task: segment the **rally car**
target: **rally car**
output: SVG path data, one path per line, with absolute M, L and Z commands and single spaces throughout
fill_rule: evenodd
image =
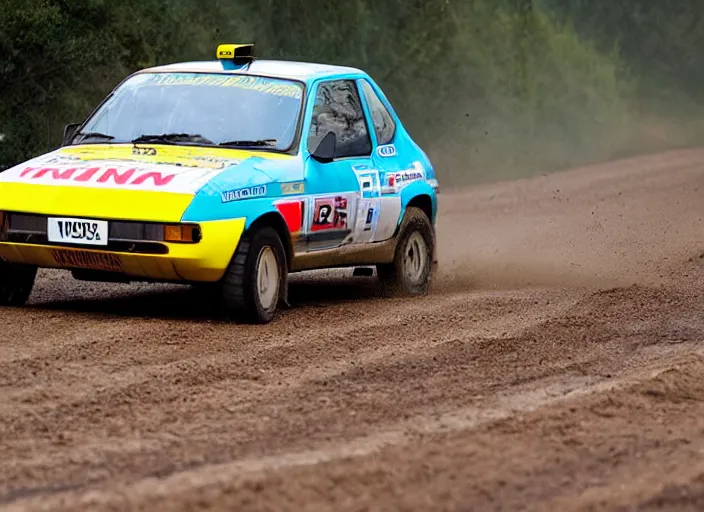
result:
M 83 123 L 67 125 L 62 147 L 0 173 L 0 305 L 23 305 L 29 298 L 38 268 L 68 268 L 76 279 L 99 281 L 145 281 L 202 284 L 216 292 L 229 312 L 243 321 L 269 322 L 286 299 L 289 272 L 336 267 L 375 268 L 383 289 L 393 294 L 421 295 L 427 292 L 436 259 L 435 235 L 438 183 L 430 161 L 406 130 L 378 85 L 365 72 L 353 68 L 319 64 L 254 59 L 253 45 L 219 45 L 215 61 L 172 64 L 138 71 L 121 82 Z

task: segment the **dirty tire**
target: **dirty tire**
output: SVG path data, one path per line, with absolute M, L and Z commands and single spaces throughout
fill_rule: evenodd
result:
M 274 317 L 287 280 L 287 267 L 285 250 L 278 234 L 272 227 L 265 226 L 243 235 L 222 281 L 222 298 L 228 313 L 234 320 L 244 323 L 269 323 Z
M 390 296 L 419 296 L 427 294 L 433 269 L 433 259 L 435 252 L 435 237 L 433 227 L 425 213 L 418 208 L 410 207 L 406 211 L 399 235 L 399 241 L 396 248 L 393 263 L 377 265 L 377 273 L 385 295 Z
M 0 306 L 21 306 L 25 304 L 29 298 L 33 288 L 37 272 L 37 266 L 4 262 L 0 260 Z

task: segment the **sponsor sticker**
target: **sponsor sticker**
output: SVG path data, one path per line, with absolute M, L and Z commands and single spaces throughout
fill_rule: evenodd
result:
M 384 157 L 391 157 L 396 156 L 397 152 L 395 146 L 396 145 L 390 144 L 389 145 L 385 145 L 377 147 L 377 152 L 379 156 Z
M 123 269 L 121 260 L 116 254 L 82 251 L 53 249 L 51 252 L 52 256 L 57 263 L 63 267 L 70 267 L 109 271 L 121 272 Z
M 366 199 L 377 197 L 380 195 L 379 176 L 378 171 L 369 169 L 361 171 L 356 171 L 356 173 L 362 197 Z
M 410 169 L 397 172 L 387 173 L 385 180 L 385 192 L 387 193 L 397 191 L 412 182 L 426 179 L 425 178 L 425 173 L 421 163 L 419 162 L 414 162 L 412 168 Z
M 373 219 L 374 221 L 374 213 L 375 211 L 373 207 L 370 207 L 367 211 L 366 219 L 365 220 L 364 231 L 368 231 L 372 229 Z
M 75 162 L 80 162 L 81 160 L 79 157 L 71 155 L 58 154 L 45 158 L 37 159 L 35 162 L 45 164 L 75 164 Z
M 288 183 L 281 183 L 281 191 L 282 195 L 288 195 L 303 194 L 305 191 L 305 182 L 290 182 Z
M 267 188 L 266 185 L 262 185 L 227 191 L 221 193 L 221 198 L 223 203 L 230 202 L 238 200 L 258 197 L 265 196 L 267 192 Z
M 347 229 L 348 223 L 348 198 L 341 196 L 334 196 L 336 197 L 318 198 L 315 201 L 314 214 L 311 229 L 312 232 L 331 230 L 343 230 Z
M 68 165 L 64 165 L 22 166 L 1 174 L 1 181 L 6 182 L 35 183 L 51 185 L 64 185 L 80 187 L 163 191 L 183 193 L 194 193 L 221 171 L 213 169 L 199 169 L 173 165 L 117 163 L 96 161 Z
M 118 165 L 125 165 L 118 162 L 141 162 L 148 158 L 151 166 L 159 164 L 206 169 L 222 169 L 240 164 L 243 159 L 239 158 L 208 156 L 196 156 L 180 151 L 175 146 L 168 149 L 161 148 L 158 150 L 152 147 L 135 146 L 131 148 L 115 146 L 109 149 L 101 149 L 81 147 L 61 149 L 61 154 L 49 160 L 47 159 L 41 160 L 44 164 L 51 163 L 71 163 L 69 159 L 76 161 L 89 161 L 114 162 Z
M 155 156 L 157 155 L 157 151 L 155 148 L 151 147 L 140 147 L 134 146 L 132 149 L 132 155 L 137 156 Z
M 291 233 L 296 233 L 300 231 L 303 224 L 304 203 L 301 199 L 297 201 L 284 201 L 275 203 L 275 206 L 284 219 Z
M 282 97 L 301 99 L 303 95 L 303 89 L 301 85 L 290 81 L 243 75 L 202 74 L 194 73 L 159 73 L 140 76 L 141 81 L 164 86 L 195 85 L 225 87 L 231 87 L 255 91 Z
M 397 184 L 402 184 L 410 182 L 424 179 L 424 173 L 417 171 L 401 171 L 390 175 L 389 178 L 393 180 Z
M 176 173 L 164 173 L 136 167 L 125 167 L 119 166 L 111 167 L 95 166 L 91 167 L 85 166 L 76 166 L 72 167 L 27 167 L 21 171 L 19 178 L 28 181 L 48 181 L 52 182 L 61 181 L 80 183 L 89 183 L 104 184 L 109 183 L 119 185 L 131 185 L 136 186 L 148 184 L 157 188 L 167 185 L 176 177 Z
M 178 161 L 174 162 L 178 165 L 212 169 L 223 169 L 227 167 L 239 165 L 242 160 L 240 159 L 205 157 L 197 157 L 193 156 L 186 160 Z

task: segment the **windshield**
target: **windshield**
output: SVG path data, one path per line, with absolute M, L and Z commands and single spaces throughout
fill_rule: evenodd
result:
M 244 75 L 193 73 L 147 73 L 136 75 L 125 81 L 88 121 L 74 140 L 82 143 L 117 142 L 150 142 L 210 144 L 238 147 L 260 147 L 284 151 L 289 149 L 295 137 L 303 94 L 303 86 L 299 82 Z

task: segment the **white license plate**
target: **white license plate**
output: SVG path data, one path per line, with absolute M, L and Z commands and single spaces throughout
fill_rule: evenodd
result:
M 106 246 L 108 243 L 108 221 L 70 218 L 48 218 L 48 241 L 55 242 L 88 245 L 97 245 Z

